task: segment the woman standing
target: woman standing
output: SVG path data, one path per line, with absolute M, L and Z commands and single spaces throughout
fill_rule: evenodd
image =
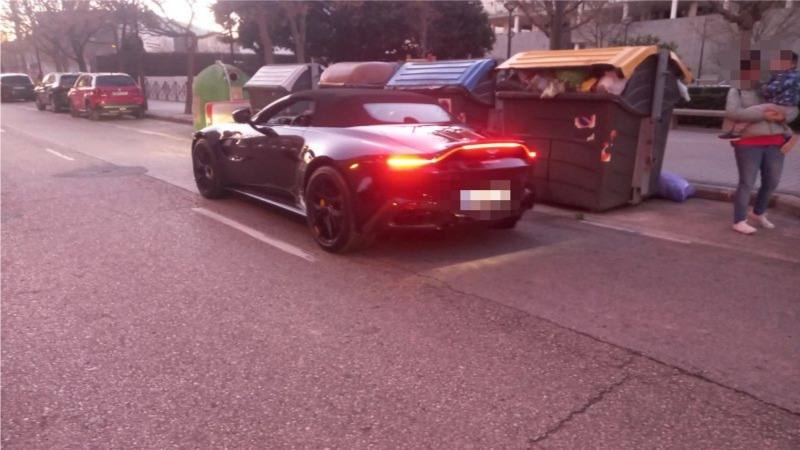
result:
M 731 88 L 728 92 L 725 117 L 731 120 L 745 123 L 741 130 L 741 138 L 732 142 L 734 148 L 739 177 L 739 181 L 734 197 L 734 230 L 747 235 L 754 233 L 758 230 L 747 222 L 748 216 L 757 225 L 768 229 L 775 228 L 765 215 L 769 200 L 779 183 L 785 156 L 781 149 L 786 142 L 786 123 L 797 117 L 797 108 L 747 108 L 765 103 L 757 89 L 760 76 L 760 60 L 758 52 L 750 52 L 750 58 L 740 60 L 739 81 L 740 88 Z M 748 215 L 748 203 L 759 172 L 761 173 L 761 185 L 758 191 L 753 209 Z

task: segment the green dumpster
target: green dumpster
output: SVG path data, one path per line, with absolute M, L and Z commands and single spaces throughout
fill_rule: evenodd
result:
M 217 61 L 216 63 L 204 69 L 194 78 L 192 88 L 193 99 L 192 108 L 194 123 L 194 129 L 198 130 L 210 125 L 208 111 L 211 103 L 220 102 L 238 101 L 248 98 L 243 89 L 244 84 L 248 81 L 249 76 L 239 68 Z

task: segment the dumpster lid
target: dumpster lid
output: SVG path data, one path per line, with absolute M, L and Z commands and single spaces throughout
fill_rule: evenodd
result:
M 470 91 L 474 90 L 478 85 L 483 77 L 494 69 L 496 65 L 496 60 L 489 58 L 484 59 L 406 62 L 392 77 L 387 84 L 387 87 L 404 89 L 415 88 L 438 88 L 446 86 L 462 86 Z
M 320 78 L 319 86 L 332 87 L 368 87 L 383 88 L 398 68 L 398 63 L 372 61 L 374 62 L 342 62 L 333 64 L 326 69 L 322 74 Z
M 262 66 L 248 81 L 244 86 L 246 88 L 273 88 L 280 87 L 290 92 L 294 85 L 303 74 L 312 64 L 300 64 L 272 65 Z
M 648 57 L 659 52 L 659 46 L 634 46 L 632 47 L 617 47 L 570 50 L 530 51 L 518 53 L 498 66 L 498 69 L 525 69 L 609 66 L 618 68 L 623 74 L 625 78 L 629 78 L 637 67 Z M 693 78 L 691 73 L 674 52 L 670 52 L 670 57 L 680 70 L 683 76 L 683 83 L 690 84 Z

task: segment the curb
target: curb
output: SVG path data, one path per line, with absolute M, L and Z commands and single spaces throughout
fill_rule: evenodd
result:
M 730 187 L 719 186 L 704 184 L 693 183 L 696 188 L 695 198 L 717 201 L 732 202 L 732 200 L 735 189 Z M 800 217 L 800 197 L 790 194 L 777 193 L 773 195 L 769 202 L 769 206 L 796 216 Z
M 157 114 L 154 114 L 150 112 L 146 112 L 145 117 L 147 118 L 176 123 L 193 125 L 193 122 L 191 119 L 179 117 L 170 116 Z

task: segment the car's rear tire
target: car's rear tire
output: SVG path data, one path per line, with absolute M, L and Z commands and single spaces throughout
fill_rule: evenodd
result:
M 343 176 L 332 167 L 324 166 L 315 170 L 310 177 L 305 189 L 305 199 L 307 222 L 317 244 L 326 251 L 333 253 L 343 253 L 354 250 L 371 242 L 370 236 L 358 234 L 353 211 L 353 197 Z
M 514 229 L 521 217 L 521 215 L 517 214 L 516 215 L 510 216 L 496 221 L 490 224 L 490 227 L 496 229 Z
M 143 119 L 144 117 L 144 109 L 142 108 L 140 108 L 133 112 L 133 117 L 137 119 Z
M 87 104 L 87 109 L 89 112 L 89 119 L 92 121 L 98 121 L 101 119 L 100 110 L 99 108 L 92 108 L 88 105 Z
M 227 193 L 222 179 L 220 165 L 213 150 L 210 146 L 204 139 L 200 139 L 195 144 L 192 151 L 192 158 L 194 177 L 198 190 L 203 197 L 210 199 L 218 199 L 224 197 Z
M 43 111 L 46 109 L 46 105 L 43 103 L 37 98 L 35 101 L 36 106 L 39 111 Z
M 70 102 L 69 108 L 70 114 L 72 117 L 76 118 L 80 117 L 80 111 L 77 110 L 74 105 Z
M 51 97 L 50 104 L 51 108 L 53 113 L 57 113 L 59 112 L 61 108 L 59 107 L 55 97 Z

